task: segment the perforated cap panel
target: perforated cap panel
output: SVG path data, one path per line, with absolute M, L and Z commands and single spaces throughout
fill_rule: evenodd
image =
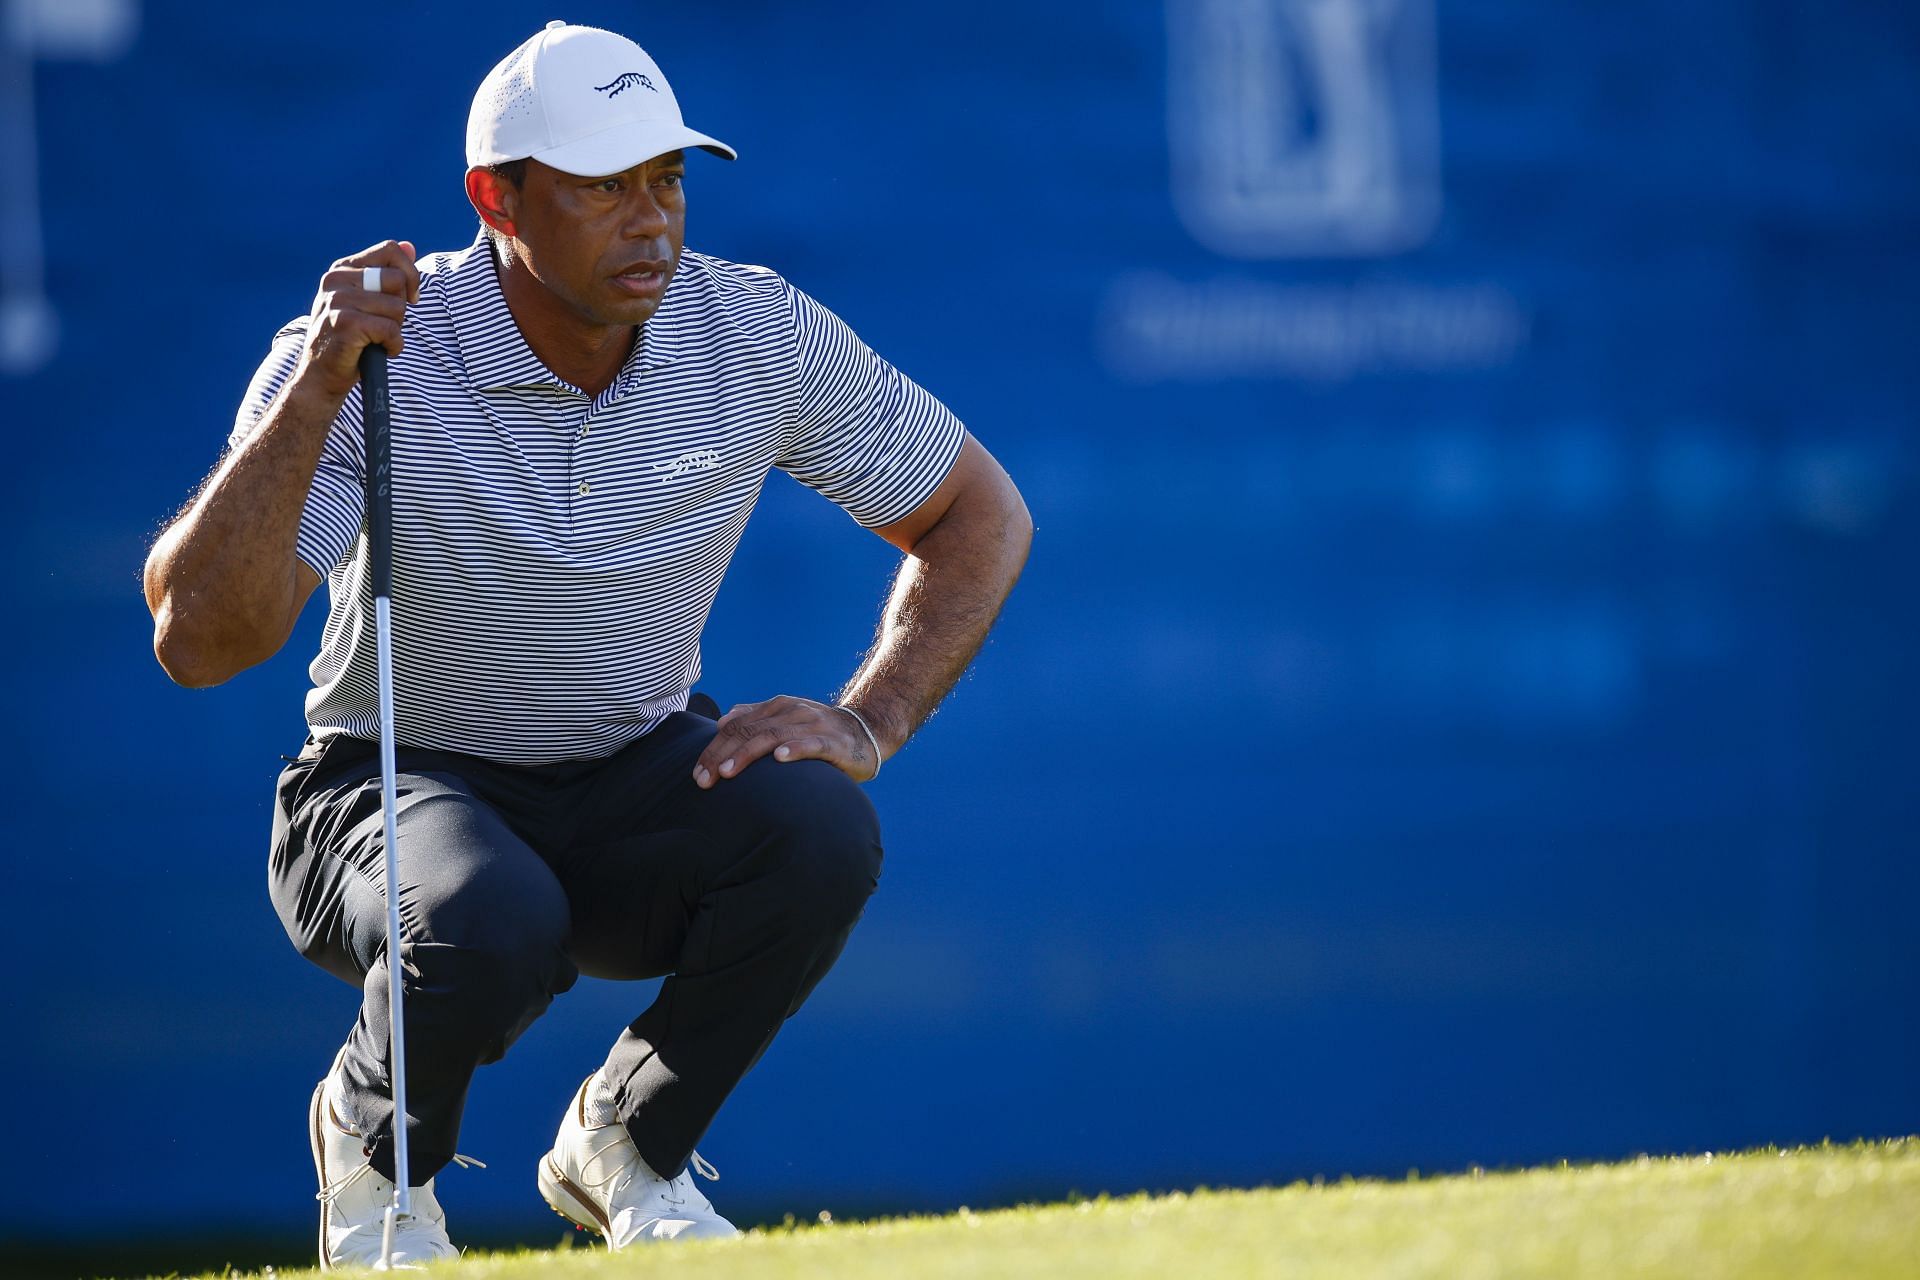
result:
M 560 24 L 541 30 L 501 61 L 488 75 L 475 95 L 467 129 L 467 163 L 474 167 L 532 156 L 565 172 L 589 176 L 614 173 L 671 150 L 700 146 L 732 159 L 732 148 L 685 126 L 676 97 L 662 70 L 646 51 L 625 36 L 598 28 Z
M 522 158 L 546 146 L 550 141 L 542 107 L 533 81 L 539 46 L 546 33 L 542 32 L 518 47 L 490 72 L 476 93 L 470 113 L 467 135 L 467 162 L 471 166 Z

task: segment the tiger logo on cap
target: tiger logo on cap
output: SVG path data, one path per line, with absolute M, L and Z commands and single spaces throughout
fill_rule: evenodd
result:
M 641 86 L 657 93 L 657 88 L 646 74 L 635 72 L 626 72 L 607 85 L 595 86 L 596 91 L 607 93 L 610 99 L 630 87 Z

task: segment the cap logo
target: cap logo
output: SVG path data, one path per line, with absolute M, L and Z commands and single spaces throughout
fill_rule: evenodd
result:
M 645 87 L 650 91 L 657 93 L 657 88 L 646 74 L 635 72 L 628 72 L 622 74 L 607 85 L 595 86 L 595 90 L 607 94 L 610 99 L 625 90 L 637 86 Z

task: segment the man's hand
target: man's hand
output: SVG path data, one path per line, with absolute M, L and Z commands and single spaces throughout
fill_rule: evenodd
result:
M 420 281 L 412 243 L 390 240 L 335 261 L 323 276 L 312 306 L 311 321 L 302 358 L 302 372 L 331 398 L 342 402 L 358 380 L 360 354 L 367 346 L 378 343 L 394 356 L 402 350 L 402 327 L 407 303 L 418 300 Z M 366 268 L 380 271 L 380 289 L 367 289 Z
M 721 717 L 716 736 L 696 762 L 692 777 L 705 790 L 724 778 L 735 777 L 753 761 L 770 754 L 781 763 L 813 758 L 827 761 L 861 783 L 875 777 L 882 762 L 874 756 L 874 744 L 848 708 L 784 695 L 762 702 L 738 704 Z
M 227 455 L 184 512 L 156 540 L 143 571 L 146 598 L 155 620 L 155 655 L 173 680 L 193 688 L 217 684 L 271 656 L 283 645 L 320 577 L 297 557 L 298 527 L 324 445 L 344 400 L 359 380 L 359 355 L 375 342 L 398 354 L 407 302 L 417 298 L 421 286 L 413 246 L 405 241 L 387 241 L 336 261 L 322 276 L 298 366 L 253 432 Z

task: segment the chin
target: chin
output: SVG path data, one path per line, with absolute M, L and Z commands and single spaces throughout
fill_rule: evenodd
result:
M 644 324 L 658 310 L 660 299 L 622 299 L 598 310 L 592 317 L 596 323 L 608 326 L 627 326 Z

